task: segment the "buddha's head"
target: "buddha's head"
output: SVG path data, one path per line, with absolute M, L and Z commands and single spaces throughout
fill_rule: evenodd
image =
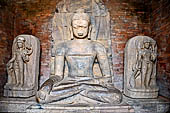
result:
M 80 10 L 76 10 L 78 11 L 73 15 L 72 20 L 72 24 L 71 22 L 72 28 L 73 36 L 78 39 L 83 39 L 88 37 L 89 30 L 90 24 L 90 19 L 88 14 L 86 12 L 85 14 L 83 9 L 78 9 Z
M 25 39 L 24 37 L 18 37 L 17 40 L 17 44 L 18 48 L 23 48 L 24 47 Z

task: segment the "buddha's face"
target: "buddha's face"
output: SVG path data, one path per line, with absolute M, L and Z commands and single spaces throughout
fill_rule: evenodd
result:
M 87 20 L 84 20 L 81 19 L 77 20 L 73 20 L 72 22 L 72 26 L 74 37 L 78 39 L 83 39 L 87 37 L 89 28 L 89 24 Z

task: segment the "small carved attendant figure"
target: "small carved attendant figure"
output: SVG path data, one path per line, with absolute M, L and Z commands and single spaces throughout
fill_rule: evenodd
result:
M 10 82 L 8 82 L 9 84 L 9 86 L 14 87 L 23 87 L 24 83 L 24 64 L 25 64 L 29 61 L 29 57 L 32 53 L 32 48 L 27 46 L 26 46 L 25 42 L 25 38 L 23 37 L 18 37 L 16 44 L 17 42 L 17 49 L 16 49 L 12 58 L 8 63 L 7 65 L 7 69 L 8 75 L 12 76 L 13 80 L 9 80 L 12 81 Z M 11 82 L 13 82 L 12 84 Z
M 142 77 L 142 81 L 141 85 L 142 83 L 142 88 L 149 88 L 150 84 L 150 81 L 153 70 L 153 65 L 156 59 L 157 55 L 154 50 L 154 46 L 152 46 L 152 43 L 148 40 L 144 40 L 143 46 L 145 47 L 140 51 L 139 52 L 139 57 L 138 59 L 140 63 L 141 61 L 141 66 L 140 64 L 141 68 L 140 66 Z
M 91 30 L 90 19 L 88 15 L 89 14 L 84 13 L 84 10 L 80 9 L 77 13 L 73 14 L 71 26 L 72 24 L 71 32 L 72 36 L 72 40 L 67 41 L 60 44 L 58 46 L 56 50 L 55 61 L 55 75 L 50 77 L 41 87 L 37 94 L 37 98 L 38 102 L 42 103 L 46 103 L 56 101 L 60 101 L 61 102 L 67 100 L 71 103 L 79 103 L 83 102 L 88 103 L 88 104 L 92 102 L 93 104 L 102 103 L 120 103 L 121 101 L 122 96 L 119 90 L 115 89 L 114 86 L 110 85 L 109 82 L 111 79 L 111 74 L 109 65 L 106 51 L 104 46 L 101 44 L 95 41 L 91 41 L 89 36 Z M 96 58 L 99 62 L 100 67 L 103 75 L 102 77 L 96 77 L 93 73 L 93 65 Z M 64 69 L 65 65 L 64 63 L 66 60 L 68 67 L 68 76 L 64 76 Z
M 31 35 L 19 35 L 14 39 L 12 49 L 12 57 L 7 64 L 8 82 L 5 84 L 4 89 L 4 96 L 15 97 L 29 97 L 35 95 L 35 92 L 38 87 L 38 83 L 39 65 L 39 61 L 40 47 L 39 40 L 35 37 Z
M 157 51 L 157 47 L 156 43 L 152 38 L 145 36 L 137 36 L 131 39 L 130 39 L 126 45 L 125 52 L 125 69 L 124 75 L 125 73 L 124 82 L 124 91 L 125 95 L 126 95 L 133 98 L 156 98 L 158 95 L 158 90 L 159 90 L 156 84 L 156 65 Z M 133 53 L 132 51 L 133 49 Z
M 131 77 L 130 84 L 132 87 L 140 88 L 139 87 L 138 85 L 137 87 L 136 83 L 137 84 L 135 80 L 138 76 L 141 76 L 141 84 L 140 86 L 142 88 L 150 88 L 150 82 L 153 70 L 153 66 L 155 62 L 157 55 L 155 51 L 154 46 L 149 40 L 144 40 L 143 45 L 142 43 L 143 47 L 141 48 L 140 49 L 137 54 L 137 60 L 135 65 L 134 63 L 133 72 Z M 134 86 L 133 85 L 132 80 L 133 80 L 133 81 L 135 85 Z M 133 78 L 135 79 L 133 79 L 132 78 Z

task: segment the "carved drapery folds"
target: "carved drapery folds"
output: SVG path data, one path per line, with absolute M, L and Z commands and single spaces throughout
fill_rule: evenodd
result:
M 156 40 L 155 42 L 152 38 L 145 36 L 136 36 L 128 41 L 126 45 L 125 52 L 125 58 L 124 77 L 124 91 L 125 95 L 126 95 L 133 98 L 156 98 L 158 95 L 158 89 L 156 85 L 156 72 L 157 54 L 157 49 Z
M 39 39 L 31 35 L 19 35 L 14 39 L 12 49 L 12 57 L 7 64 L 8 81 L 4 87 L 4 96 L 15 97 L 29 97 L 35 95 L 35 93 L 38 87 L 38 83 L 39 67 L 40 48 L 40 44 Z

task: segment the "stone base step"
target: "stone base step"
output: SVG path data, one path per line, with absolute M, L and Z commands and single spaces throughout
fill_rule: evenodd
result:
M 134 113 L 134 111 L 133 107 L 128 105 L 128 104 L 112 105 L 106 105 L 94 106 L 82 105 L 84 104 L 80 105 L 81 104 L 77 105 L 69 105 L 69 106 L 50 104 L 43 104 L 45 105 L 35 104 L 37 105 L 32 105 L 28 108 L 27 109 L 26 111 L 29 113 Z

